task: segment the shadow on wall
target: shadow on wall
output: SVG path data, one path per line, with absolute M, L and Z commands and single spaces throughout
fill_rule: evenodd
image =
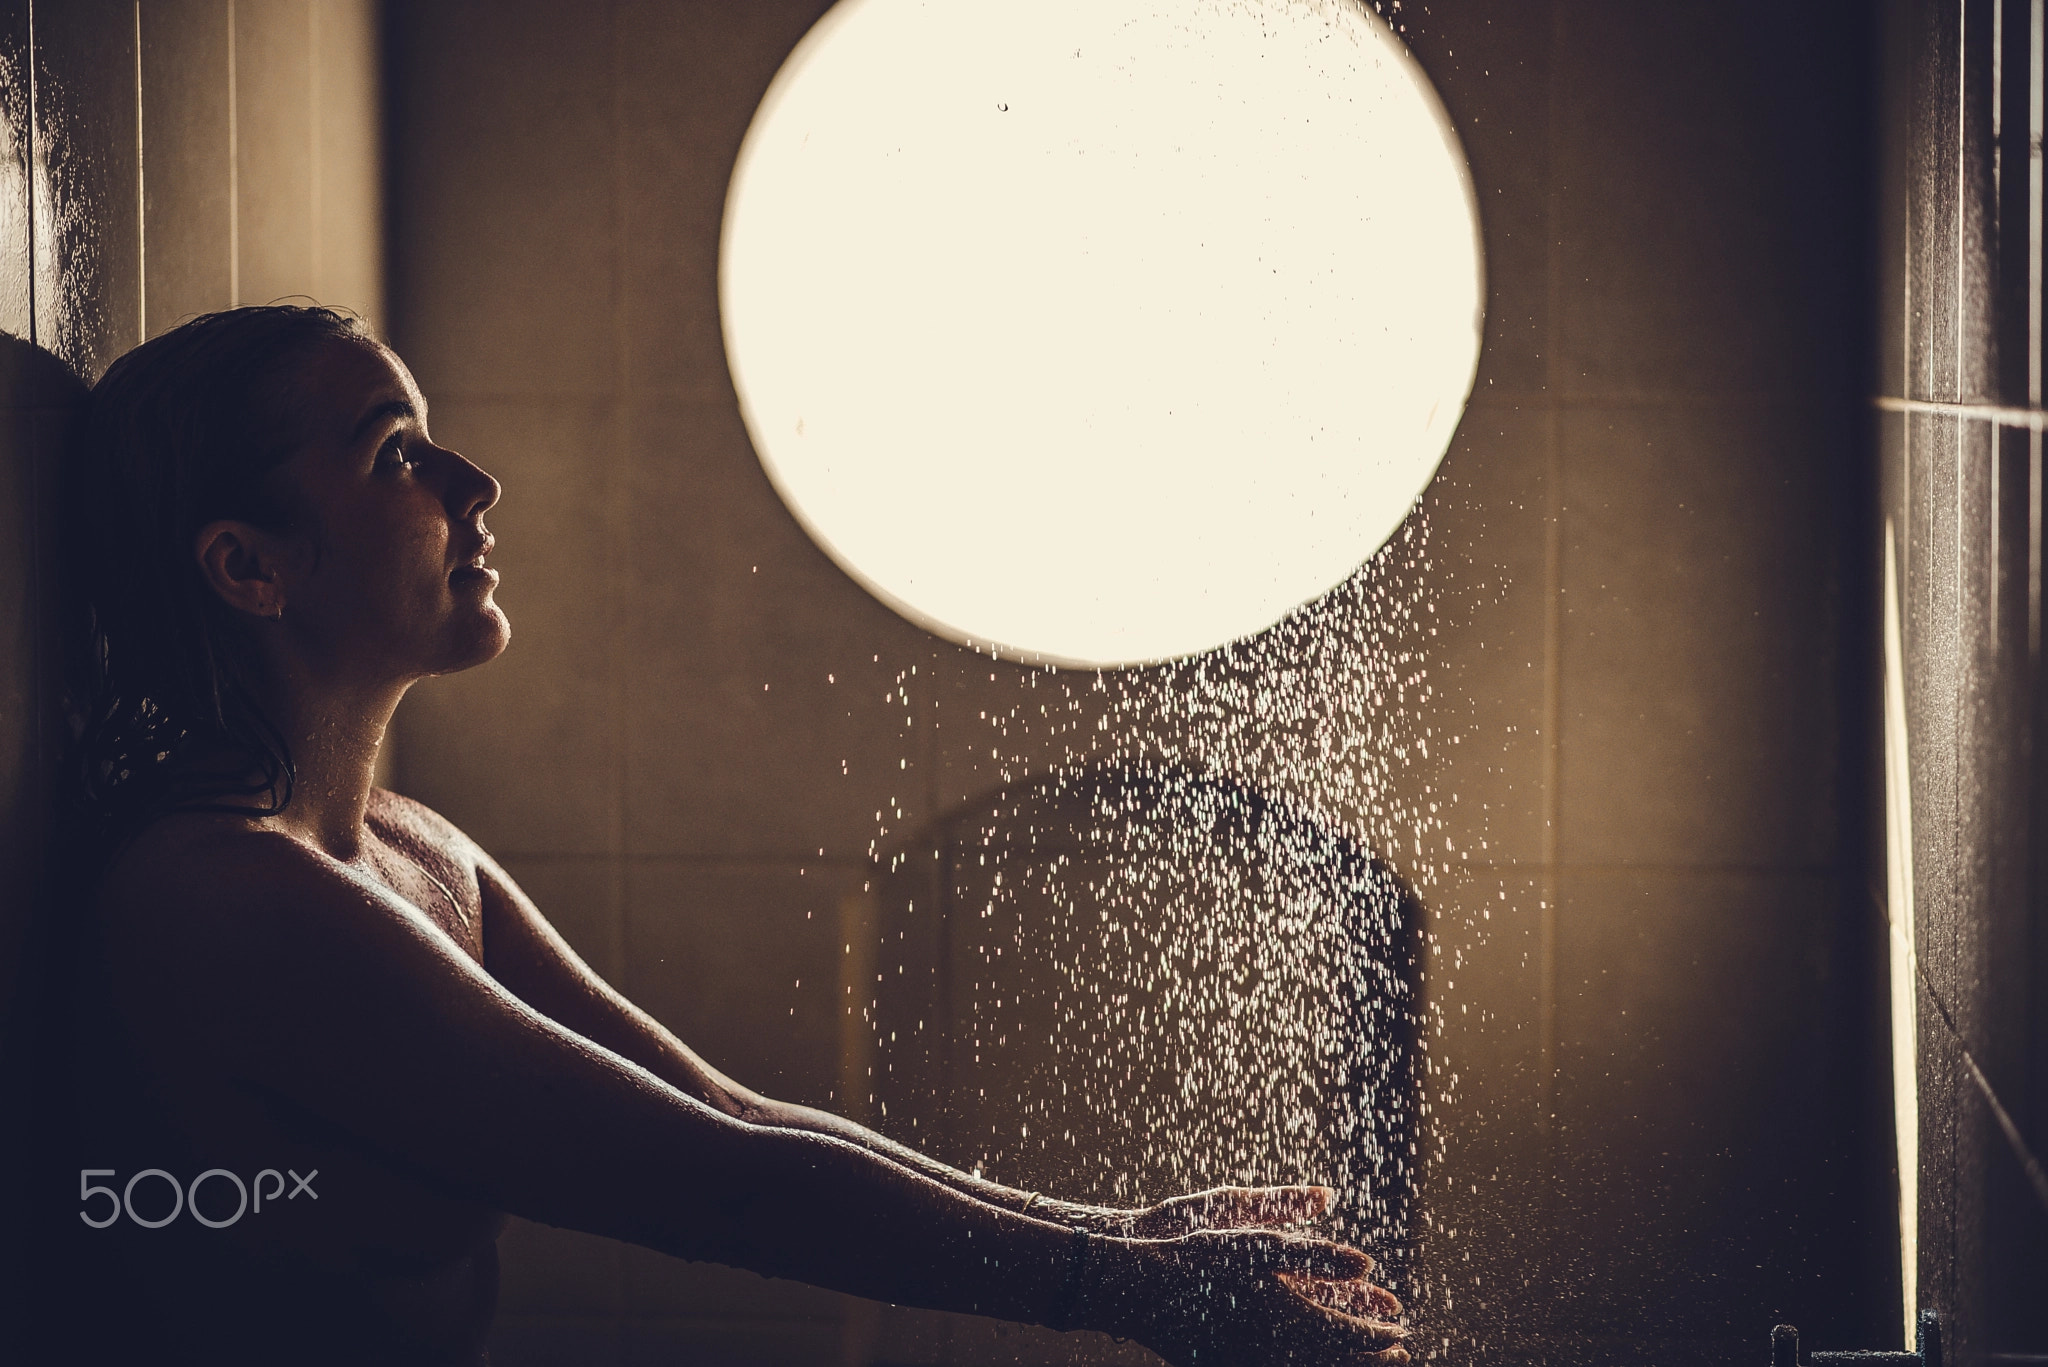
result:
M 1132 1206 L 1219 1184 L 1321 1182 L 1337 1189 L 1336 1231 L 1375 1253 L 1382 1279 L 1403 1295 L 1428 1258 L 1417 1217 L 1426 1005 L 1422 989 L 1424 907 L 1404 878 L 1347 832 L 1254 783 L 1157 763 L 1114 763 L 1048 773 L 959 806 L 881 857 L 868 891 L 848 899 L 839 995 L 841 1062 L 835 1107 L 951 1164 L 1065 1198 Z M 942 1318 L 893 1309 L 875 1315 L 872 1361 L 931 1361 Z M 1078 1351 L 1055 1334 L 1019 1330 L 1049 1362 Z

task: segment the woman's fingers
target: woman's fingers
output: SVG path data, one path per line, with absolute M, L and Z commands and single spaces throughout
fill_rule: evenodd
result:
M 1398 1302 L 1381 1289 L 1362 1282 L 1338 1283 L 1281 1274 L 1280 1279 L 1290 1291 L 1321 1308 L 1334 1311 L 1343 1317 L 1347 1327 L 1364 1331 L 1384 1340 L 1397 1340 L 1406 1336 L 1406 1328 L 1382 1317 L 1376 1307 L 1377 1299 L 1366 1293 L 1377 1292 L 1396 1307 L 1394 1313 L 1399 1314 Z
M 1361 1250 L 1321 1239 L 1276 1233 L 1264 1236 L 1238 1236 L 1260 1252 L 1266 1267 L 1275 1272 L 1337 1282 L 1349 1282 L 1363 1277 L 1374 1268 L 1374 1260 Z
M 1337 1280 L 1281 1273 L 1277 1279 L 1293 1294 L 1321 1310 L 1325 1317 L 1319 1329 L 1324 1357 L 1343 1364 L 1406 1364 L 1410 1356 L 1399 1346 L 1409 1330 L 1385 1317 L 1400 1314 L 1400 1303 L 1390 1292 L 1359 1279 Z
M 1370 1319 L 1394 1319 L 1403 1313 L 1403 1305 L 1390 1291 L 1362 1279 L 1336 1280 L 1282 1274 L 1282 1281 L 1310 1299 L 1353 1316 Z
M 1400 1347 L 1409 1333 L 1404 1326 L 1383 1321 L 1353 1317 L 1321 1307 L 1316 1308 L 1322 1320 L 1310 1334 L 1308 1342 L 1313 1343 L 1318 1357 L 1327 1362 L 1380 1361 L 1405 1361 L 1405 1358 L 1384 1358 L 1379 1356 Z
M 1182 1270 L 1167 1284 L 1179 1286 L 1189 1298 L 1167 1297 L 1167 1304 L 1177 1305 L 1160 1343 L 1151 1344 L 1170 1361 L 1183 1361 L 1180 1347 L 1209 1359 L 1213 1348 L 1234 1347 L 1218 1355 L 1232 1362 L 1259 1343 L 1267 1346 L 1243 1361 L 1269 1361 L 1274 1347 L 1288 1360 L 1340 1367 L 1371 1363 L 1400 1364 L 1409 1360 L 1401 1345 L 1408 1329 L 1391 1320 L 1402 1312 L 1399 1299 L 1363 1279 L 1374 1263 L 1363 1251 L 1320 1238 L 1265 1229 L 1206 1230 L 1152 1243 L 1156 1255 Z M 1216 1319 L 1190 1311 L 1217 1303 L 1218 1292 L 1232 1287 L 1229 1303 L 1236 1311 Z
M 1377 1367 L 1382 1363 L 1404 1363 L 1410 1359 L 1406 1349 L 1394 1346 L 1393 1349 L 1367 1349 L 1361 1353 L 1341 1353 L 1331 1360 L 1346 1367 Z

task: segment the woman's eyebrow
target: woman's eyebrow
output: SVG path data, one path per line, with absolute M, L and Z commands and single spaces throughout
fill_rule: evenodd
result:
M 408 399 L 400 398 L 380 403 L 368 411 L 359 421 L 350 438 L 350 445 L 360 441 L 385 420 L 392 417 L 410 418 L 418 421 L 419 413 Z

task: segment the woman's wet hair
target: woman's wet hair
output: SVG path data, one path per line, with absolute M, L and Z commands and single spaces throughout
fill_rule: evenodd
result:
M 171 809 L 274 815 L 290 803 L 295 772 L 289 745 L 245 685 L 246 626 L 205 581 L 195 555 L 195 537 L 211 521 L 234 518 L 279 533 L 295 530 L 295 496 L 278 469 L 309 438 L 299 382 L 311 354 L 331 340 L 376 345 L 370 330 L 349 313 L 317 306 L 268 305 L 204 314 L 119 357 L 89 393 L 66 463 L 60 514 L 66 588 L 66 686 L 72 751 L 64 770 L 71 813 L 87 843 L 108 849 Z M 262 797 L 259 808 L 222 799 Z

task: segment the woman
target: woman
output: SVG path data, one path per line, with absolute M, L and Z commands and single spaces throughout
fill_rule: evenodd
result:
M 205 316 L 143 345 L 112 366 L 88 401 L 68 494 L 81 624 L 75 772 L 83 849 L 74 1010 L 82 1199 L 76 1239 L 103 1308 L 126 1313 L 130 1359 L 227 1361 L 480 1363 L 493 1305 L 501 1211 L 875 1298 L 1133 1337 L 1178 1363 L 1405 1361 L 1394 1298 L 1363 1280 L 1371 1261 L 1355 1250 L 1274 1228 L 1321 1214 L 1329 1193 L 1316 1187 L 1217 1190 L 1132 1212 L 1066 1204 L 958 1172 L 838 1117 L 764 1098 L 723 1076 L 588 970 L 498 864 L 434 811 L 371 783 L 392 711 L 416 680 L 489 662 L 509 641 L 484 519 L 500 488 L 480 467 L 430 439 L 426 403 L 401 361 L 350 318 L 322 308 L 266 307 Z

